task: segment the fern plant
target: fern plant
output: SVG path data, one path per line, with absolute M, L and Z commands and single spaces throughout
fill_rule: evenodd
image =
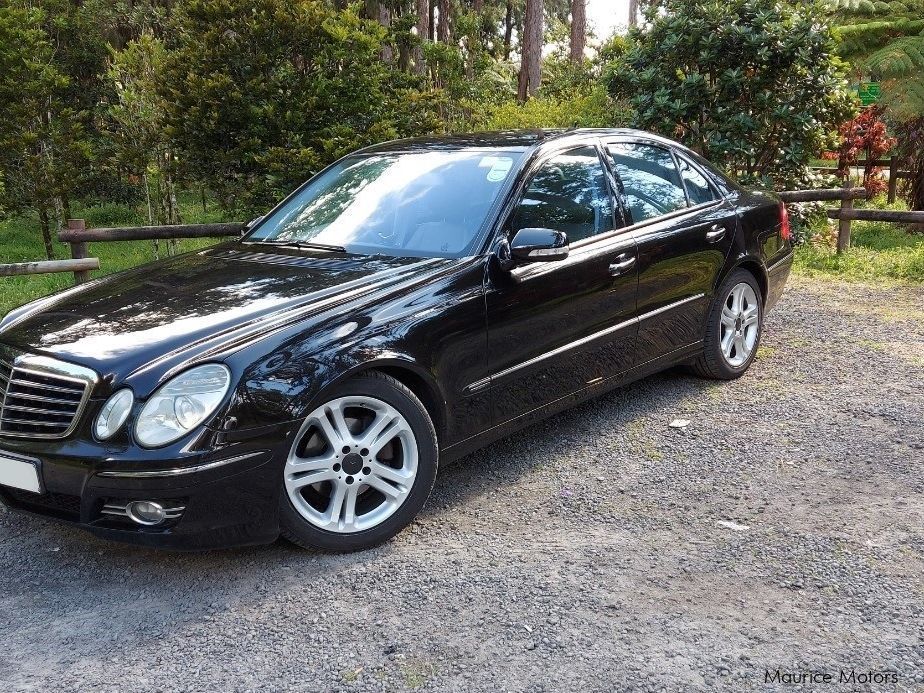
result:
M 890 2 L 871 0 L 824 0 L 835 16 L 840 42 L 840 54 L 858 69 L 886 83 L 884 102 L 900 121 L 924 115 L 924 0 L 894 0 Z

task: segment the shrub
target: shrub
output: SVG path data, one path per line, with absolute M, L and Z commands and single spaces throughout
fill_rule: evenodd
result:
M 610 63 L 605 80 L 613 96 L 628 99 L 636 111 L 635 124 L 680 140 L 708 158 L 735 172 L 744 182 L 760 181 L 780 186 L 793 184 L 812 158 L 835 145 L 836 126 L 851 116 L 853 110 L 831 32 L 816 4 L 781 3 L 776 0 L 730 0 L 704 3 L 691 0 L 667 0 L 648 12 L 646 25 L 629 33 L 630 47 Z

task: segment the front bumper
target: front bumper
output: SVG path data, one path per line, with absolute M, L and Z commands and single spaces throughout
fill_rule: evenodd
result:
M 149 546 L 185 550 L 198 550 L 267 543 L 274 541 L 279 535 L 278 509 L 284 456 L 279 454 L 279 440 L 230 446 L 219 453 L 204 453 L 200 456 L 184 459 L 182 467 L 162 461 L 147 474 L 137 469 L 124 475 L 110 464 L 103 470 L 92 460 L 17 450 L 10 454 L 37 462 L 44 493 L 37 494 L 0 486 L 0 500 L 13 509 L 50 518 L 79 526 L 103 538 Z M 184 508 L 180 515 L 155 526 L 139 525 L 127 517 L 111 513 L 111 509 L 137 500 L 155 501 L 167 506 Z M 0 439 L 0 449 L 7 451 L 4 440 Z

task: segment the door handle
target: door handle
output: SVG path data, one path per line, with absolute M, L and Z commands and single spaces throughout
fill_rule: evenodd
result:
M 726 234 L 726 228 L 720 224 L 713 224 L 706 233 L 706 240 L 710 242 L 716 242 L 722 239 Z
M 637 260 L 636 256 L 627 257 L 625 254 L 619 256 L 616 262 L 609 265 L 609 273 L 615 277 L 623 274 L 634 266 Z

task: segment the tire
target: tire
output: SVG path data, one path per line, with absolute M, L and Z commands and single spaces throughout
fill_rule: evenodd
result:
M 735 269 L 722 283 L 717 291 L 707 319 L 703 353 L 690 367 L 695 374 L 705 378 L 724 380 L 731 380 L 741 377 L 753 363 L 759 346 L 763 323 L 763 297 L 759 284 L 751 273 L 743 269 Z M 730 330 L 732 343 L 731 354 L 723 346 L 723 337 L 728 338 Z M 741 305 L 747 310 L 735 308 L 736 295 L 743 299 Z M 756 316 L 756 322 L 751 323 L 752 315 Z M 736 339 L 739 333 L 742 339 Z
M 397 380 L 380 372 L 370 371 L 332 388 L 306 419 L 294 439 L 283 471 L 280 516 L 280 531 L 282 536 L 300 547 L 335 552 L 348 552 L 369 549 L 391 539 L 410 523 L 426 504 L 436 478 L 438 463 L 438 445 L 435 429 L 427 410 L 413 392 Z

